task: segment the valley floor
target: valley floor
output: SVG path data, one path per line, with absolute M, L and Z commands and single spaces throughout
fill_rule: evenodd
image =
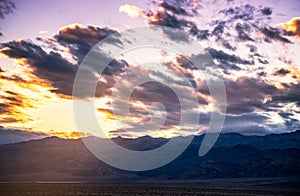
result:
M 51 196 L 60 195 L 119 195 L 184 195 L 241 195 L 249 196 L 258 195 L 300 195 L 300 191 L 298 187 L 300 181 L 289 182 L 285 182 L 284 179 L 276 178 L 272 179 L 230 179 L 226 180 L 222 179 L 218 180 L 202 180 L 195 182 L 161 182 L 163 183 L 155 182 L 131 182 L 93 183 L 74 183 L 58 182 L 12 183 L 0 183 L 0 195 L 10 196 L 11 195 L 47 195 Z

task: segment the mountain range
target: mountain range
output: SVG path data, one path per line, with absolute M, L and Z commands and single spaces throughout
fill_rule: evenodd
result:
M 138 172 L 124 171 L 110 166 L 99 160 L 86 148 L 81 139 L 74 140 L 70 139 L 63 139 L 56 137 L 51 137 L 12 144 L 8 144 L 0 145 L 0 181 L 119 181 L 142 180 L 188 180 L 226 178 L 250 178 L 273 177 L 300 177 L 300 130 L 294 132 L 281 134 L 273 134 L 262 136 L 247 136 L 236 133 L 229 133 L 221 134 L 213 148 L 203 157 L 198 157 L 198 151 L 204 135 L 195 136 L 191 144 L 180 156 L 170 163 L 162 167 L 153 170 Z M 169 140 L 165 138 L 153 138 L 149 136 L 145 136 L 140 138 L 132 139 L 119 137 L 111 139 L 116 143 L 126 148 L 141 151 L 154 149 L 166 143 Z

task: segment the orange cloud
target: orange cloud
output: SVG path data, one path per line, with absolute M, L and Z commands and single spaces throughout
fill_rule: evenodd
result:
M 78 36 L 81 36 L 81 38 L 91 42 L 98 42 L 98 38 L 97 40 L 98 34 L 98 27 L 91 26 L 85 27 L 83 25 L 75 23 L 70 25 L 64 26 L 59 29 L 59 33 L 60 35 L 66 37 L 64 38 L 70 40 L 74 40 L 78 39 Z M 78 33 L 75 32 L 77 31 Z M 68 52 L 70 52 L 69 50 Z
M 61 32 L 66 32 L 71 29 L 71 30 L 78 29 L 82 29 L 85 27 L 83 25 L 76 23 L 73 24 L 61 27 L 59 30 Z
M 71 132 L 57 132 L 52 130 L 48 132 L 45 133 L 48 134 L 54 136 L 61 137 L 59 138 L 72 139 L 76 139 L 84 137 L 90 136 L 92 135 L 84 132 L 79 132 L 75 131 Z M 46 132 L 42 132 L 44 133 Z
M 5 126 L 9 126 L 20 127 L 24 128 L 28 125 L 33 123 L 37 120 L 36 116 L 32 115 L 32 111 L 43 105 L 45 100 L 49 99 L 50 90 L 54 88 L 49 83 L 43 80 L 32 74 L 32 70 L 26 66 L 27 60 L 21 58 L 11 62 L 10 67 L 11 68 L 0 72 L 0 123 Z
M 115 120 L 115 117 L 111 110 L 102 108 L 97 108 L 97 111 L 102 113 L 105 114 L 106 117 L 111 120 Z
M 23 111 L 27 109 L 28 108 L 32 108 L 37 107 L 33 104 L 35 100 L 33 100 L 19 93 L 14 92 L 10 91 L 5 91 L 0 97 L 0 102 L 1 100 L 0 107 L 0 123 L 6 124 L 9 123 L 16 123 L 16 122 L 20 123 L 24 123 L 33 120 L 33 119 Z
M 281 25 L 283 28 L 289 32 L 291 32 L 291 33 L 299 38 L 300 38 L 300 17 L 295 17 L 293 18 L 288 22 L 284 24 Z

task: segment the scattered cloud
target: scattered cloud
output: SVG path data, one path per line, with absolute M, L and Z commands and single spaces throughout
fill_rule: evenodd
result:
M 266 39 L 267 42 L 271 42 L 273 40 L 280 41 L 284 43 L 292 43 L 291 41 L 283 36 L 283 32 L 276 28 L 270 27 L 263 27 L 265 28 L 261 29 L 261 32 L 265 35 Z

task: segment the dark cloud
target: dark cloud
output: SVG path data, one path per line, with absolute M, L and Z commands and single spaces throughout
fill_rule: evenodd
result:
M 58 53 L 52 51 L 48 53 L 44 51 L 41 47 L 29 41 L 20 40 L 22 41 L 13 41 L 6 43 L 2 44 L 2 49 L 1 53 L 6 55 L 11 58 L 20 59 L 25 59 L 28 63 L 34 70 L 34 74 L 40 78 L 45 79 L 51 82 L 53 87 L 55 88 L 55 92 L 68 95 L 72 95 L 72 90 L 73 80 L 75 76 L 78 66 L 71 63 L 65 59 Z
M 157 18 L 153 20 L 149 20 L 149 24 L 156 25 L 164 26 L 176 29 L 182 29 L 185 27 L 191 26 L 191 22 L 188 21 L 184 19 L 181 19 L 174 15 L 170 14 L 167 12 L 150 12 L 146 15 L 150 18 L 152 17 Z
M 181 2 L 180 4 L 184 6 L 179 6 L 179 3 L 170 2 L 168 2 L 164 0 L 157 3 L 157 7 L 159 7 L 155 10 L 152 10 L 145 14 L 148 19 L 148 23 L 152 25 L 157 25 L 164 26 L 176 29 L 181 29 L 181 30 L 187 27 L 192 28 L 190 27 L 195 26 L 193 23 L 188 20 L 184 19 L 184 16 L 193 15 L 193 13 L 188 13 L 187 10 L 189 10 L 184 8 L 188 5 L 187 4 L 186 2 Z
M 205 49 L 206 53 L 202 54 L 194 55 L 191 57 L 196 61 L 200 62 L 203 67 L 204 70 L 206 66 L 207 67 L 216 66 L 216 68 L 221 69 L 222 69 L 225 74 L 230 74 L 230 70 L 242 70 L 239 66 L 239 64 L 249 65 L 253 65 L 254 63 L 253 61 L 241 59 L 241 58 L 233 54 L 229 54 L 221 50 L 219 50 L 212 48 L 207 48 Z M 217 61 L 217 63 L 213 63 L 212 59 L 218 60 Z
M 261 29 L 261 32 L 265 35 L 266 39 L 264 39 L 268 42 L 270 42 L 272 40 L 280 41 L 284 43 L 292 43 L 291 41 L 281 35 L 283 34 L 279 29 L 271 27 L 265 27 Z
M 252 78 L 241 77 L 234 81 L 228 80 L 225 81 L 227 101 L 227 108 L 226 112 L 229 114 L 239 114 L 249 113 L 253 112 L 257 110 L 266 111 L 266 112 L 270 111 L 281 112 L 282 106 L 291 103 L 295 103 L 299 108 L 300 104 L 300 84 L 289 84 L 285 85 L 285 89 L 279 89 L 272 85 L 267 83 L 263 80 Z M 282 113 L 281 115 L 286 121 L 295 123 L 296 121 L 292 118 L 288 118 L 288 115 Z M 201 90 L 203 94 L 208 94 L 208 89 L 202 88 Z
M 102 28 L 91 26 L 85 27 L 78 25 L 69 25 L 71 26 L 66 26 L 62 28 L 61 29 L 57 35 L 55 35 L 56 40 L 63 45 L 69 48 L 75 59 L 81 62 L 83 58 L 91 49 L 95 44 L 107 37 L 110 36 L 110 40 L 111 42 L 116 44 L 120 44 L 120 42 L 117 37 L 118 37 L 118 32 L 108 28 Z
M 284 123 L 286 127 L 292 127 L 296 125 L 295 129 L 296 128 L 299 128 L 296 126 L 299 126 L 299 120 L 294 118 L 293 117 L 294 114 L 293 113 L 285 112 L 279 112 L 278 114 L 284 119 L 285 123 Z
M 254 6 L 249 4 L 245 4 L 239 6 L 227 8 L 221 10 L 220 13 L 222 13 L 229 18 L 230 21 L 238 20 L 249 21 L 253 21 L 257 22 L 257 20 L 259 20 L 263 18 L 268 18 L 272 13 L 272 9 L 268 7 L 264 7 L 262 8 L 261 6 L 257 7 Z
M 267 73 L 263 71 L 256 74 L 260 77 L 263 77 L 267 75 Z
M 199 30 L 197 26 L 195 25 L 194 25 L 190 28 L 189 32 L 191 35 L 196 36 L 198 35 Z
M 132 94 L 130 100 L 135 102 L 136 101 L 140 101 L 149 106 L 154 102 L 159 102 L 161 103 L 165 106 L 167 114 L 166 121 L 164 125 L 165 127 L 173 125 L 177 125 L 179 124 L 179 120 L 175 121 L 173 117 L 173 119 L 171 119 L 170 115 L 175 112 L 178 112 L 179 118 L 180 116 L 181 106 L 178 98 L 175 92 L 169 87 L 161 83 L 157 82 L 148 82 L 139 86 L 139 88 L 136 88 Z M 139 115 L 141 114 L 136 114 Z
M 209 31 L 207 30 L 199 30 L 197 34 L 197 38 L 201 40 L 208 39 L 209 35 Z
M 286 69 L 282 68 L 275 72 L 275 75 L 285 75 L 289 73 L 290 73 L 290 71 Z
M 272 13 L 272 9 L 268 7 L 265 7 L 261 9 L 261 12 L 265 15 L 271 15 Z
M 224 40 L 222 42 L 222 46 L 230 50 L 235 51 L 237 48 L 231 45 L 228 41 Z
M 188 14 L 185 9 L 184 9 L 180 7 L 176 7 L 170 4 L 165 1 L 161 2 L 160 1 L 159 5 L 168 11 L 169 11 L 174 14 L 181 15 L 188 15 Z
M 299 108 L 300 106 L 300 83 L 295 83 L 297 84 L 291 83 L 292 84 L 287 84 L 285 85 L 285 89 L 281 91 L 276 93 L 272 96 L 272 100 L 267 103 L 271 106 L 275 106 L 281 103 L 285 104 L 288 103 L 295 103 Z
M 256 9 L 254 6 L 247 4 L 245 5 L 235 7 L 227 8 L 220 11 L 220 13 L 222 13 L 226 15 L 227 16 L 229 16 L 230 20 L 235 20 L 240 19 L 245 21 L 254 20 L 254 16 Z
M 224 32 L 224 29 L 226 25 L 225 26 L 226 22 L 224 21 L 217 21 L 215 22 L 216 24 L 211 34 L 215 36 L 219 39 L 221 39 Z
M 204 40 L 208 39 L 209 35 L 209 31 L 207 30 L 199 30 L 196 25 L 192 25 L 192 26 L 189 31 L 190 34 L 196 37 L 200 40 Z
M 257 52 L 257 46 L 253 45 L 248 45 L 250 44 L 246 45 L 249 47 L 250 51 L 250 52 L 255 53 Z
M 239 64 L 245 64 L 252 65 L 253 63 L 252 61 L 244 60 L 237 56 L 233 54 L 228 54 L 221 50 L 217 50 L 213 48 L 207 48 L 206 50 L 209 52 L 213 59 L 219 60 L 221 62 L 229 62 Z
M 238 36 L 239 40 L 246 41 L 255 41 L 246 33 L 249 33 L 251 28 L 249 24 L 245 23 L 244 24 L 238 23 L 237 23 L 235 28 L 238 34 Z
M 173 62 L 166 63 L 166 66 L 171 69 L 168 73 L 174 73 L 174 74 L 181 79 L 171 77 L 167 73 L 167 75 L 160 71 L 146 70 L 138 68 L 140 67 L 133 68 L 127 74 L 125 78 L 123 74 L 122 81 L 131 81 L 132 78 L 135 82 L 148 77 L 147 74 L 150 74 L 150 78 L 154 77 L 159 78 L 157 82 L 149 82 L 141 84 L 137 87 L 126 83 L 119 83 L 118 90 L 119 96 L 114 97 L 115 101 L 118 105 L 114 107 L 114 111 L 122 111 L 124 104 L 130 103 L 130 111 L 132 116 L 138 118 L 141 124 L 148 124 L 150 119 L 149 115 L 154 111 L 161 111 L 161 108 L 154 108 L 153 110 L 152 104 L 157 102 L 163 104 L 166 110 L 166 120 L 162 127 L 166 129 L 176 125 L 180 122 L 181 114 L 182 110 L 181 105 L 189 106 L 191 101 L 192 96 L 197 97 L 198 94 L 191 93 L 197 91 L 193 88 L 197 84 L 190 81 L 193 80 L 193 76 L 188 73 L 197 68 L 183 57 L 179 56 L 177 62 Z M 122 98 L 124 93 L 128 92 L 128 89 L 134 89 L 131 87 L 135 87 L 128 102 Z M 199 95 L 198 99 L 199 104 L 207 104 L 207 100 Z M 181 81 L 183 77 L 191 82 L 190 86 Z M 137 130 L 142 129 L 139 125 L 134 125 L 136 131 Z M 179 96 L 180 96 L 181 104 L 175 92 L 180 92 Z M 134 103 L 143 103 L 143 105 L 139 104 L 135 105 Z M 155 118 L 161 118 L 160 114 Z M 183 112 L 189 112 L 188 110 Z
M 264 60 L 260 58 L 258 58 L 259 63 L 264 64 L 269 64 L 268 60 L 264 59 Z
M 227 101 L 227 113 L 232 114 L 240 114 L 253 112 L 257 109 L 268 111 L 269 109 L 265 102 L 265 98 L 269 98 L 274 94 L 278 93 L 278 89 L 272 85 L 268 84 L 262 80 L 259 80 L 255 78 L 250 78 L 242 77 L 233 82 L 229 80 L 225 81 Z
M 37 45 L 30 41 L 20 40 L 22 41 L 12 41 L 1 45 L 1 53 L 11 58 L 20 59 L 25 59 L 28 64 L 33 68 L 33 73 L 40 78 L 49 81 L 53 87 L 52 92 L 64 95 L 71 96 L 72 94 L 74 79 L 79 66 L 80 65 L 71 63 L 60 55 L 59 53 L 53 51 L 47 52 Z M 72 33 L 68 28 L 67 34 L 61 34 L 60 38 L 56 38 L 67 43 L 67 41 L 72 49 L 72 44 L 78 44 L 78 49 L 74 54 L 81 58 L 87 51 L 82 50 L 81 46 L 88 42 L 95 43 L 97 39 L 102 39 L 108 34 L 101 34 L 103 37 L 97 34 L 95 36 L 93 30 L 97 32 L 102 30 L 96 28 L 92 29 L 90 28 L 84 29 L 82 35 L 79 28 L 75 28 L 76 32 Z M 128 65 L 125 61 L 118 61 L 113 59 L 104 70 L 101 76 L 106 79 L 107 83 L 99 82 L 96 91 L 96 96 L 101 96 L 110 94 L 110 88 L 115 84 L 115 77 L 121 74 L 125 70 Z M 94 81 L 98 80 L 93 72 L 86 73 L 86 81 L 82 82 L 82 89 L 87 88 Z M 13 76 L 9 78 L 6 76 L 1 76 L 2 79 L 13 80 L 17 82 L 24 82 L 22 78 L 18 76 Z M 108 57 L 98 52 L 102 60 L 108 59 Z M 98 67 L 95 67 L 93 71 L 97 72 Z M 88 33 L 91 33 L 92 37 L 88 38 Z M 80 35 L 83 41 L 80 41 Z
M 278 113 L 281 117 L 286 118 L 291 118 L 289 117 L 293 116 L 293 114 L 288 112 L 280 112 Z

